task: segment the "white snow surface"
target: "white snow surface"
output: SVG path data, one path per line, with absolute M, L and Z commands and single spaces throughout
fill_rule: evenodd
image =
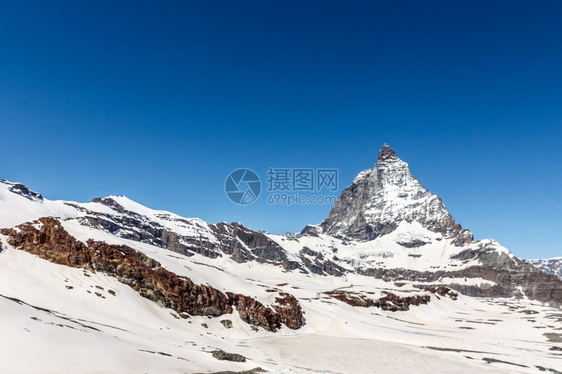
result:
M 483 240 L 459 247 L 452 244 L 452 240 L 425 228 L 419 223 L 402 221 L 393 232 L 370 241 L 345 241 L 323 234 L 316 236 L 305 236 L 267 235 L 285 249 L 296 260 L 301 249 L 306 246 L 328 258 L 338 257 L 336 262 L 349 270 L 358 269 L 378 268 L 395 269 L 406 269 L 420 271 L 457 270 L 480 264 L 479 260 L 462 261 L 450 258 L 466 250 L 475 250 L 483 246 L 498 253 L 514 257 L 509 250 L 493 240 Z M 428 243 L 418 247 L 408 248 L 402 244 L 414 242 L 416 239 Z
M 371 373 L 375 372 L 466 373 L 518 373 L 539 372 L 535 365 L 559 369 L 560 359 L 548 350 L 553 346 L 543 334 L 562 327 L 556 316 L 559 311 L 529 302 L 481 299 L 460 296 L 458 300 L 433 297 L 428 305 L 413 307 L 407 312 L 387 312 L 374 308 L 355 308 L 326 296 L 323 292 L 338 289 L 363 293 L 371 292 L 376 296 L 387 290 L 402 294 L 418 293 L 409 285 L 397 288 L 390 283 L 362 276 L 328 277 L 283 272 L 280 268 L 269 265 L 222 263 L 206 258 L 189 258 L 152 246 L 115 238 L 113 242 L 126 244 L 161 261 L 171 270 L 220 288 L 255 296 L 266 303 L 271 294 L 264 290 L 272 288 L 291 293 L 298 298 L 306 314 L 306 325 L 298 330 L 283 329 L 277 333 L 254 331 L 234 313 L 216 318 L 193 317 L 188 320 L 174 318 L 174 311 L 158 307 L 112 277 L 50 263 L 4 244 L 0 259 L 0 332 L 0 371 L 9 373 L 203 373 L 230 370 L 247 370 L 258 366 L 273 373 Z M 246 363 L 217 361 L 210 354 L 216 349 L 242 354 L 249 359 Z M 73 223 L 64 227 L 77 237 L 92 236 L 106 241 L 106 234 L 96 237 L 96 230 L 84 231 L 82 226 Z M 527 367 L 500 363 L 486 364 L 485 357 Z M 234 327 L 228 330 L 219 322 L 224 319 L 232 320 Z M 27 304 L 19 304 L 5 297 L 16 298 Z
M 13 184 L 4 180 L 0 185 L 0 227 L 9 227 L 42 217 L 56 217 L 64 220 L 85 217 L 91 212 L 95 212 L 119 217 L 124 215 L 133 213 L 147 223 L 154 222 L 182 236 L 203 238 L 211 242 L 217 241 L 206 222 L 198 218 L 185 218 L 171 212 L 150 209 L 124 196 L 111 195 L 103 199 L 111 199 L 123 207 L 127 212 L 121 213 L 117 210 L 98 202 L 81 203 L 58 200 L 54 201 L 46 199 L 40 200 L 32 200 L 8 190 Z

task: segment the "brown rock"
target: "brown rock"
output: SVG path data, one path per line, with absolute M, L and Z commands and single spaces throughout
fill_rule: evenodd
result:
M 212 353 L 212 356 L 218 360 L 225 360 L 235 362 L 246 362 L 246 358 L 243 356 L 239 354 L 232 353 L 228 353 L 222 350 L 217 350 Z
M 294 296 L 287 293 L 279 293 L 280 297 L 276 298 L 276 302 L 273 307 L 280 317 L 282 323 L 288 327 L 292 329 L 297 329 L 301 327 L 303 323 L 303 314 L 302 309 L 298 301 Z
M 232 306 L 234 306 L 238 312 L 241 319 L 247 323 L 262 327 L 269 331 L 275 331 L 280 328 L 282 323 L 280 315 L 253 298 L 239 294 L 227 293 Z
M 332 291 L 325 292 L 327 295 L 355 307 L 374 307 L 375 305 L 374 301 L 371 299 L 359 294 L 345 291 L 336 290 Z
M 377 300 L 373 300 L 361 294 L 338 290 L 336 291 L 332 291 L 326 292 L 327 295 L 344 302 L 352 306 L 361 307 L 377 307 L 387 311 L 407 311 L 411 305 L 416 306 L 429 303 L 431 298 L 430 295 L 418 295 L 403 297 L 398 296 L 390 292 L 383 291 L 384 296 Z
M 194 284 L 188 277 L 181 277 L 163 268 L 160 263 L 151 258 L 124 245 L 110 245 L 106 243 L 90 240 L 85 244 L 75 239 L 53 218 L 40 218 L 35 224 L 27 223 L 18 226 L 19 231 L 12 229 L 1 229 L 1 233 L 8 236 L 8 242 L 15 247 L 38 256 L 53 263 L 102 272 L 115 277 L 121 282 L 128 285 L 141 295 L 155 302 L 162 307 L 170 308 L 180 314 L 219 316 L 226 313 L 232 313 L 232 305 L 236 306 L 242 319 L 248 323 L 261 326 L 270 331 L 276 331 L 285 322 L 289 328 L 297 328 L 301 326 L 301 320 L 296 321 L 302 314 L 300 306 L 294 297 L 287 294 L 279 299 L 280 304 L 275 311 L 251 297 L 229 293 L 228 296 L 213 287 Z
M 401 297 L 389 292 L 383 291 L 383 293 L 385 296 L 375 301 L 375 306 L 387 311 L 408 311 L 410 306 L 418 306 L 424 304 L 428 304 L 431 298 L 430 295 L 417 295 L 413 296 Z
M 437 285 L 439 286 L 431 286 L 425 287 L 425 291 L 442 296 L 447 296 L 454 300 L 457 300 L 458 296 L 458 294 L 447 287 L 442 285 Z

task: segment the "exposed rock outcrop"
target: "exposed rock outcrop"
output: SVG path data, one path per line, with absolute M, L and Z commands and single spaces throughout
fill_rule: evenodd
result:
M 297 329 L 301 327 L 303 323 L 303 313 L 299 303 L 297 299 L 292 295 L 283 292 L 278 295 L 280 296 L 276 298 L 273 307 L 277 313 L 280 317 L 280 321 L 288 327 L 292 329 Z
M 34 222 L 20 225 L 15 229 L 2 229 L 1 233 L 8 236 L 8 241 L 10 245 L 38 256 L 51 262 L 67 266 L 99 271 L 115 277 L 121 282 L 128 285 L 145 297 L 164 307 L 173 309 L 180 314 L 219 316 L 226 313 L 231 313 L 233 304 L 237 308 L 243 321 L 261 326 L 270 331 L 276 331 L 284 322 L 291 328 L 299 328 L 302 323 L 302 312 L 296 299 L 290 306 L 291 311 L 282 310 L 282 315 L 275 310 L 250 297 L 232 293 L 225 294 L 211 286 L 194 284 L 189 278 L 176 275 L 162 267 L 160 263 L 124 245 L 111 245 L 101 242 L 90 240 L 85 244 L 72 237 L 62 226 L 58 220 L 48 217 Z M 291 319 L 301 317 L 298 321 Z M 287 295 L 289 300 L 293 296 Z
M 442 285 L 437 285 L 439 286 L 429 286 L 425 287 L 424 291 L 430 292 L 430 293 L 445 297 L 449 297 L 453 300 L 457 300 L 458 296 L 458 294 L 449 288 Z
M 301 249 L 300 254 L 300 258 L 304 266 L 314 274 L 323 275 L 327 275 L 340 276 L 348 272 L 343 267 L 330 260 L 325 257 L 322 253 L 316 252 L 305 246 Z
M 346 303 L 347 304 L 356 307 L 374 307 L 375 305 L 374 300 L 362 294 L 358 293 L 338 290 L 330 291 L 324 293 L 333 298 Z
M 429 303 L 432 297 L 429 294 L 409 296 L 399 296 L 391 292 L 383 291 L 384 296 L 378 299 L 374 300 L 364 295 L 357 293 L 337 290 L 326 292 L 326 294 L 336 299 L 356 307 L 376 307 L 386 311 L 390 311 L 394 312 L 399 311 L 405 311 L 409 310 L 410 306 L 417 306 Z
M 266 330 L 275 331 L 283 324 L 292 329 L 297 329 L 301 327 L 303 323 L 303 315 L 300 305 L 295 297 L 286 293 L 280 293 L 276 299 L 272 309 L 262 304 L 253 298 L 239 294 L 227 293 L 230 299 L 232 304 L 238 312 L 241 319 L 247 323 L 265 328 Z
M 375 301 L 375 306 L 388 311 L 408 311 L 410 306 L 418 306 L 424 304 L 428 304 L 431 299 L 430 295 L 418 295 L 402 297 L 395 295 L 394 293 L 383 291 L 383 293 L 385 296 Z
M 231 329 L 233 326 L 233 324 L 231 320 L 229 320 L 225 319 L 220 321 L 223 326 L 228 329 Z
M 440 271 L 432 272 L 426 271 L 422 272 L 408 269 L 393 269 L 373 268 L 362 270 L 361 274 L 389 281 L 406 281 L 443 284 L 442 278 L 459 278 L 459 283 L 447 282 L 446 286 L 465 295 L 476 297 L 526 297 L 546 303 L 553 307 L 560 307 L 562 303 L 562 281 L 553 275 L 546 274 L 528 264 L 523 265 L 517 270 L 499 270 L 492 266 L 472 266 L 462 270 L 454 271 Z M 482 279 L 487 282 L 480 284 L 463 284 L 465 279 Z M 420 284 L 421 289 L 428 286 Z
M 43 201 L 43 196 L 40 194 L 36 192 L 31 190 L 24 185 L 20 183 L 12 183 L 5 180 L 0 180 L 0 183 L 3 183 L 9 185 L 9 190 L 12 192 L 22 196 L 32 201 Z
M 68 204 L 86 214 L 76 219 L 82 224 L 109 232 L 117 236 L 127 239 L 146 243 L 171 250 L 189 256 L 199 254 L 211 258 L 227 255 L 235 261 L 241 263 L 251 261 L 274 264 L 282 267 L 287 271 L 298 269 L 307 272 L 306 267 L 296 261 L 290 261 L 284 249 L 262 232 L 254 231 L 237 222 L 230 224 L 223 222 L 215 224 L 209 224 L 197 219 L 186 219 L 164 212 L 158 215 L 156 220 L 149 217 L 127 209 L 116 201 L 117 197 L 94 198 L 92 202 L 104 205 L 112 209 L 114 213 L 94 211 L 77 204 Z M 183 228 L 189 228 L 188 233 L 181 234 L 164 225 L 166 221 Z
M 266 330 L 275 331 L 281 327 L 281 317 L 270 308 L 264 305 L 258 301 L 250 297 L 238 294 L 228 293 L 227 294 L 233 305 L 236 309 L 241 319 L 247 323 L 265 328 Z
M 223 360 L 235 362 L 246 362 L 246 358 L 242 355 L 233 353 L 229 353 L 222 350 L 217 350 L 213 352 L 212 351 L 212 356 L 218 360 Z

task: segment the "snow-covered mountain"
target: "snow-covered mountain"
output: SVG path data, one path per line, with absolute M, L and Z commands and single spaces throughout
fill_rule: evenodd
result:
M 419 222 L 425 229 L 442 234 L 446 238 L 454 239 L 453 243 L 459 245 L 470 243 L 474 238 L 468 230 L 463 230 L 460 224 L 456 223 L 445 207 L 440 198 L 430 192 L 422 186 L 420 182 L 411 175 L 408 164 L 401 160 L 386 143 L 380 151 L 377 162 L 373 167 L 362 172 L 357 176 L 349 187 L 345 189 L 330 213 L 329 217 L 320 224 L 322 232 L 339 238 L 354 239 L 365 241 L 375 239 L 380 236 L 393 232 L 401 222 Z M 423 246 L 423 240 L 418 243 Z
M 552 274 L 557 276 L 562 280 L 562 257 L 556 257 L 558 258 L 543 259 L 539 259 L 525 260 L 548 274 Z
M 295 235 L 276 235 L 257 232 L 238 223 L 208 223 L 196 218 L 185 218 L 169 212 L 150 209 L 123 196 L 97 198 L 88 203 L 49 200 L 21 184 L 4 181 L 0 183 L 0 361 L 0 372 L 21 373 L 137 373 L 179 373 L 244 372 L 302 373 L 311 371 L 341 373 L 404 372 L 523 373 L 548 371 L 557 374 L 560 362 L 562 281 L 521 260 L 493 240 L 474 241 L 471 233 L 455 222 L 439 198 L 424 188 L 410 173 L 407 165 L 385 144 L 374 167 L 362 173 L 345 189 L 326 220 Z

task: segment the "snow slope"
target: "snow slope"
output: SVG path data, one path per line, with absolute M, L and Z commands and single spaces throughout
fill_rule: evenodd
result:
M 202 256 L 195 258 L 172 254 L 161 248 L 117 238 L 72 222 L 64 227 L 79 238 L 91 237 L 126 244 L 163 262 L 167 267 L 200 281 L 253 295 L 265 301 L 268 297 L 267 289 L 274 288 L 289 292 L 299 298 L 306 314 L 306 325 L 298 330 L 283 329 L 277 333 L 253 330 L 234 314 L 215 318 L 193 317 L 188 320 L 176 318 L 171 310 L 162 309 L 111 277 L 53 264 L 4 244 L 0 257 L 0 305 L 1 311 L 0 367 L 4 373 L 132 373 L 189 373 L 228 370 L 247 370 L 258 366 L 273 373 L 302 373 L 312 371 L 339 373 L 409 372 L 517 373 L 540 372 L 536 366 L 558 368 L 561 360 L 550 349 L 555 345 L 544 335 L 562 327 L 559 311 L 530 302 L 507 300 L 479 300 L 461 295 L 457 301 L 433 296 L 430 304 L 412 308 L 406 312 L 389 312 L 374 308 L 357 308 L 328 297 L 323 292 L 336 289 L 378 294 L 388 290 L 405 294 L 416 292 L 411 286 L 396 287 L 392 283 L 357 275 L 329 278 L 312 274 L 285 273 L 275 265 L 238 264 L 224 258 L 221 262 Z M 215 360 L 211 354 L 216 348 L 248 357 L 246 364 Z M 228 330 L 219 322 L 225 319 L 232 320 L 234 327 Z M 497 362 L 487 363 L 486 359 L 505 361 L 512 364 Z M 17 298 L 20 303 L 6 298 Z

